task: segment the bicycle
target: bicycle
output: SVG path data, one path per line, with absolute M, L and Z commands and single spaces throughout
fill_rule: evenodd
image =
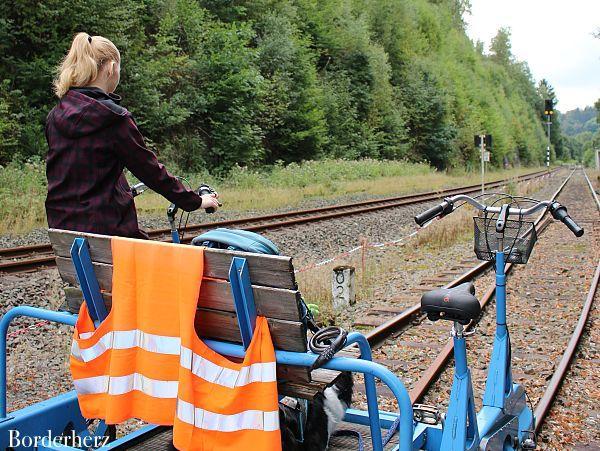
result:
M 452 334 L 454 346 L 454 374 L 449 406 L 444 419 L 435 408 L 418 406 L 414 408 L 415 418 L 422 420 L 414 423 L 413 445 L 430 450 L 500 450 L 535 449 L 535 419 L 523 386 L 513 382 L 511 368 L 511 347 L 506 314 L 506 263 L 526 264 L 537 238 L 534 223 L 526 220 L 527 216 L 543 209 L 548 209 L 554 218 L 563 222 L 576 237 L 582 236 L 584 232 L 568 215 L 566 207 L 553 200 L 543 201 L 499 193 L 500 198 L 488 206 L 474 198 L 464 195 L 459 195 L 444 199 L 442 203 L 416 216 L 415 221 L 420 227 L 437 217 L 443 217 L 454 211 L 457 203 L 462 202 L 457 208 L 468 203 L 480 212 L 474 219 L 474 230 L 475 252 L 479 260 L 495 261 L 496 287 L 496 327 L 492 355 L 488 371 L 482 409 L 476 413 L 470 369 L 467 362 L 465 326 L 476 319 L 481 313 L 481 306 L 475 295 L 475 289 L 471 282 L 449 289 L 437 289 L 424 294 L 421 300 L 421 309 L 431 321 L 444 320 L 453 321 Z M 533 203 L 527 208 L 521 208 L 521 203 Z

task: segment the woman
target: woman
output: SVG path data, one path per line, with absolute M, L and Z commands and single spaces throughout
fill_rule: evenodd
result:
M 146 148 L 143 139 L 130 112 L 119 105 L 120 97 L 113 93 L 120 80 L 120 53 L 113 43 L 104 37 L 78 33 L 75 37 L 68 53 L 60 65 L 54 87 L 60 103 L 47 115 L 46 136 L 49 148 L 47 163 L 48 194 L 45 205 L 49 227 L 110 235 L 140 238 L 147 238 L 146 233 L 139 229 L 133 197 L 123 171 L 125 167 L 149 187 L 186 211 L 219 206 L 216 194 L 199 195 L 187 189 L 159 163 L 154 153 Z

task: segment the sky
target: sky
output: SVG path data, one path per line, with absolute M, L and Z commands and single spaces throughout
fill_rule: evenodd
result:
M 509 27 L 511 31 L 512 52 L 516 59 L 527 62 L 536 81 L 546 78 L 554 89 L 558 100 L 556 108 L 562 112 L 593 105 L 596 100 L 600 98 L 600 39 L 593 36 L 593 32 L 600 30 L 600 0 L 471 0 L 471 14 L 465 17 L 468 24 L 467 33 L 474 42 L 481 40 L 488 52 L 490 42 L 500 27 Z

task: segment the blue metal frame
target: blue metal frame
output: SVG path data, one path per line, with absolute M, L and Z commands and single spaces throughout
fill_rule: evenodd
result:
M 509 333 L 506 321 L 506 286 L 505 263 L 505 254 L 502 252 L 496 252 L 496 329 L 493 350 L 487 377 L 486 386 L 483 402 L 483 406 L 489 406 L 504 409 L 506 396 L 510 393 L 512 385 L 512 375 L 510 357 L 510 342 Z
M 414 422 L 410 398 L 402 382 L 384 366 L 373 362 L 370 346 L 362 334 L 354 332 L 348 335 L 347 346 L 357 345 L 360 350 L 360 358 L 335 357 L 324 365 L 326 369 L 364 373 L 368 412 L 349 409 L 346 413 L 346 421 L 370 426 L 374 451 L 382 451 L 381 428 L 393 425 L 397 415 L 378 411 L 375 377 L 387 385 L 397 399 L 400 413 L 398 450 L 424 449 L 428 450 L 453 449 L 472 449 L 499 432 L 503 420 L 518 418 L 518 434 L 521 439 L 524 431 L 531 428 L 533 413 L 519 402 L 516 409 L 514 401 L 518 396 L 525 397 L 519 385 L 512 383 L 510 364 L 510 343 L 506 321 L 505 256 L 500 251 L 496 255 L 496 285 L 497 325 L 494 346 L 484 398 L 484 407 L 476 416 L 470 372 L 467 365 L 465 336 L 454 336 L 455 371 L 450 403 L 444 428 L 440 425 L 428 425 Z M 14 412 L 7 416 L 6 409 L 6 338 L 9 325 L 15 317 L 26 316 L 75 326 L 77 315 L 24 306 L 10 309 L 0 320 L 0 436 L 0 448 L 5 447 L 8 429 L 18 429 L 22 434 L 43 435 L 48 430 L 60 435 L 69 421 L 81 438 L 88 434 L 74 391 Z M 246 259 L 235 257 L 230 268 L 230 281 L 242 339 L 242 345 L 210 340 L 204 341 L 213 351 L 226 356 L 243 358 L 252 338 L 256 317 L 252 288 Z M 71 254 L 90 313 L 97 323 L 106 317 L 106 310 L 92 265 L 87 240 L 78 237 L 73 243 Z M 276 351 L 277 364 L 310 367 L 317 358 L 317 354 Z M 136 439 L 141 435 L 155 431 L 157 427 L 152 425 L 124 437 L 100 449 L 110 449 Z M 53 445 L 42 449 L 76 449 L 70 447 Z
M 81 287 L 84 299 L 87 305 L 88 311 L 96 327 L 107 317 L 108 313 L 94 272 L 87 239 L 79 237 L 74 240 L 70 251 L 74 267 L 75 267 L 77 278 Z
M 466 342 L 462 332 L 460 336 L 455 334 L 453 338 L 454 346 L 455 370 L 449 405 L 445 421 L 441 443 L 441 450 L 469 450 L 477 448 L 479 441 L 476 412 L 470 371 L 467 364 L 466 346 Z
M 252 287 L 247 262 L 245 258 L 235 257 L 232 260 L 229 271 L 229 276 L 230 286 L 234 302 L 240 332 L 244 349 L 248 348 L 252 339 L 256 323 L 256 311 Z
M 59 435 L 68 421 L 73 421 L 79 434 L 85 433 L 81 426 L 86 422 L 81 416 L 74 391 L 12 413 L 8 418 L 6 412 L 6 336 L 9 324 L 16 316 L 27 316 L 75 326 L 77 315 L 25 306 L 21 306 L 12 309 L 0 319 L 0 387 L 2 391 L 0 399 L 0 444 L 7 438 L 7 430 L 18 427 L 22 434 L 39 435 L 46 434 L 48 429 Z M 413 419 L 411 402 L 407 390 L 399 379 L 385 367 L 371 361 L 371 350 L 365 337 L 361 334 L 354 332 L 348 335 L 348 346 L 357 344 L 361 352 L 360 359 L 336 357 L 325 364 L 324 368 L 341 371 L 359 372 L 364 374 L 369 407 L 368 420 L 373 434 L 373 450 L 382 451 L 381 438 L 381 424 L 391 424 L 392 414 L 386 414 L 381 418 L 377 405 L 375 378 L 379 379 L 388 386 L 398 401 L 401 420 L 399 424 L 400 451 L 412 450 Z M 310 367 L 317 358 L 317 354 L 283 351 L 276 351 L 277 364 L 283 364 Z M 211 340 L 204 341 L 214 351 L 227 356 L 244 358 L 245 348 L 241 345 Z M 50 446 L 45 449 L 76 449 L 63 446 Z M 112 449 L 114 443 L 99 449 Z M 128 435 L 124 442 L 138 435 Z
M 68 420 L 77 425 L 76 431 L 80 437 L 88 434 L 78 406 L 75 391 L 12 413 L 9 419 L 6 415 L 6 335 L 10 322 L 17 316 L 28 316 L 75 326 L 77 315 L 29 307 L 18 307 L 9 311 L 0 322 L 0 387 L 2 391 L 0 402 L 0 442 L 6 438 L 6 431 L 15 427 L 31 435 L 39 435 L 49 429 L 56 435 L 62 433 Z M 325 364 L 324 368 L 342 371 L 360 372 L 364 374 L 368 408 L 367 417 L 370 426 L 374 451 L 382 451 L 381 426 L 393 415 L 381 416 L 377 404 L 376 377 L 388 386 L 397 398 L 401 416 L 399 424 L 401 450 L 412 450 L 413 415 L 410 398 L 403 384 L 386 368 L 373 362 L 370 346 L 362 334 L 354 332 L 347 336 L 347 346 L 358 345 L 361 358 L 355 359 L 336 357 Z M 232 357 L 243 357 L 251 341 L 256 321 L 256 313 L 248 266 L 245 258 L 234 257 L 230 269 L 230 283 L 238 319 L 243 346 L 206 339 L 207 345 L 220 354 Z M 71 249 L 71 255 L 90 315 L 97 326 L 108 315 L 93 268 L 87 240 L 83 238 L 76 238 Z M 312 366 L 317 357 L 317 354 L 276 351 L 276 363 L 308 367 Z M 135 439 L 141 432 L 119 439 L 119 443 Z M 69 447 L 52 445 L 45 449 L 75 449 Z M 115 443 L 100 449 L 109 449 L 117 445 Z M 146 431 L 152 431 L 154 427 L 149 427 Z M 50 425 L 51 420 L 58 423 Z
M 511 363 L 511 346 L 509 333 L 507 325 L 507 317 L 505 257 L 504 252 L 496 251 L 495 256 L 496 290 L 496 329 L 492 354 L 490 362 L 483 401 L 483 406 L 477 417 L 479 425 L 479 435 L 481 439 L 488 439 L 495 434 L 503 434 L 502 430 L 507 422 L 517 417 L 516 433 L 520 441 L 524 438 L 525 432 L 531 429 L 534 420 L 532 411 L 527 405 L 524 391 L 520 385 L 513 383 Z

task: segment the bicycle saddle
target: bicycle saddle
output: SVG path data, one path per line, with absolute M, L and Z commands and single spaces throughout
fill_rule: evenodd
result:
M 473 319 L 479 316 L 481 309 L 480 303 L 475 296 L 475 288 L 472 282 L 467 282 L 450 289 L 442 288 L 430 291 L 424 294 L 421 299 L 421 309 L 428 317 L 432 322 L 441 319 L 456 321 L 463 325 L 467 324 Z

